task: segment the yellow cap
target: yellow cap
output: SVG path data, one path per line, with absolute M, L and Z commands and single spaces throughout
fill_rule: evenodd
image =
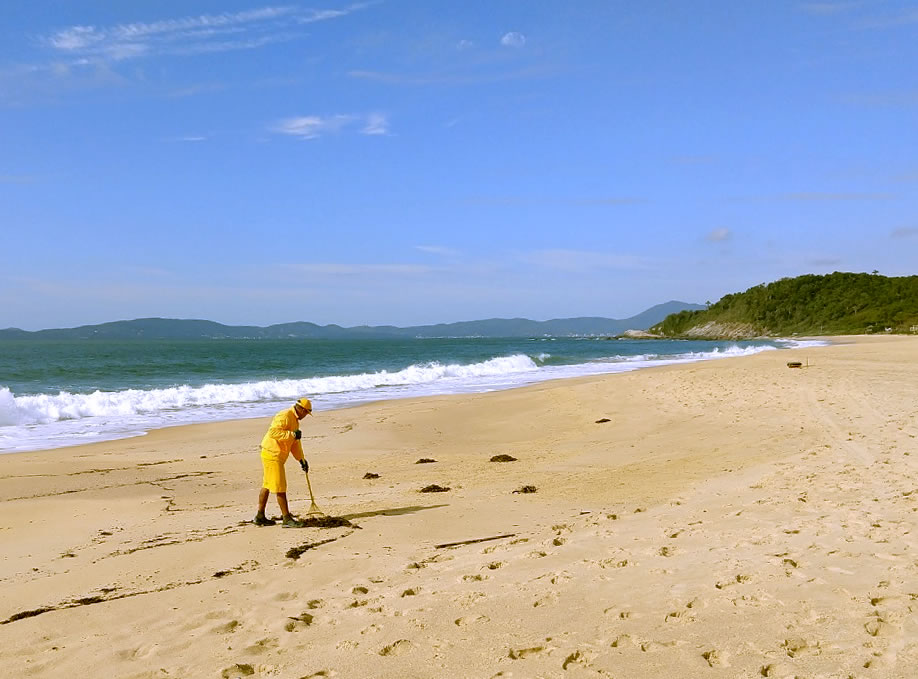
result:
M 298 406 L 307 411 L 307 413 L 311 413 L 312 407 L 311 401 L 307 398 L 301 398 L 293 405 Z

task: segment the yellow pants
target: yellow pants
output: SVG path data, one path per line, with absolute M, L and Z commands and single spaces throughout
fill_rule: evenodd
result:
M 263 468 L 263 487 L 274 493 L 286 493 L 287 487 L 284 464 L 288 455 L 283 455 L 282 458 L 276 454 L 262 449 L 261 453 L 261 457 Z

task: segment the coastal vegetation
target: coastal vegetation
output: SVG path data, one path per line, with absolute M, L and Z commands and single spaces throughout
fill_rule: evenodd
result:
M 705 338 L 805 335 L 861 334 L 882 332 L 906 333 L 918 331 L 918 276 L 888 277 L 877 274 L 836 272 L 828 275 L 804 275 L 755 286 L 743 292 L 727 295 L 702 310 L 683 310 L 668 316 L 661 322 L 651 328 L 651 332 L 668 337 Z

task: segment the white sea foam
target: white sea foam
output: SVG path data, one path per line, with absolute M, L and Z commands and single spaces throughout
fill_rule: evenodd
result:
M 776 348 L 763 344 L 673 355 L 644 354 L 635 356 L 612 356 L 574 365 L 545 365 L 551 355 L 543 352 L 532 358 L 523 354 L 500 357 L 468 365 L 431 363 L 412 365 L 401 370 L 295 379 L 226 384 L 187 385 L 150 390 L 98 391 L 87 394 L 68 393 L 18 396 L 0 386 L 0 452 L 41 449 L 139 435 L 151 429 L 180 424 L 268 415 L 304 394 L 310 395 L 318 411 L 350 406 L 371 401 L 438 394 L 481 392 L 508 388 L 546 380 L 629 371 L 643 367 L 749 355 Z

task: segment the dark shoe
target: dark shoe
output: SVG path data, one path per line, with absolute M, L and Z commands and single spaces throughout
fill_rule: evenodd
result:
M 284 528 L 302 528 L 305 524 L 291 515 L 286 515 L 288 516 L 283 517 L 282 526 Z
M 268 518 L 262 514 L 258 514 L 252 522 L 257 526 L 271 526 L 276 525 L 276 521 L 272 519 Z

